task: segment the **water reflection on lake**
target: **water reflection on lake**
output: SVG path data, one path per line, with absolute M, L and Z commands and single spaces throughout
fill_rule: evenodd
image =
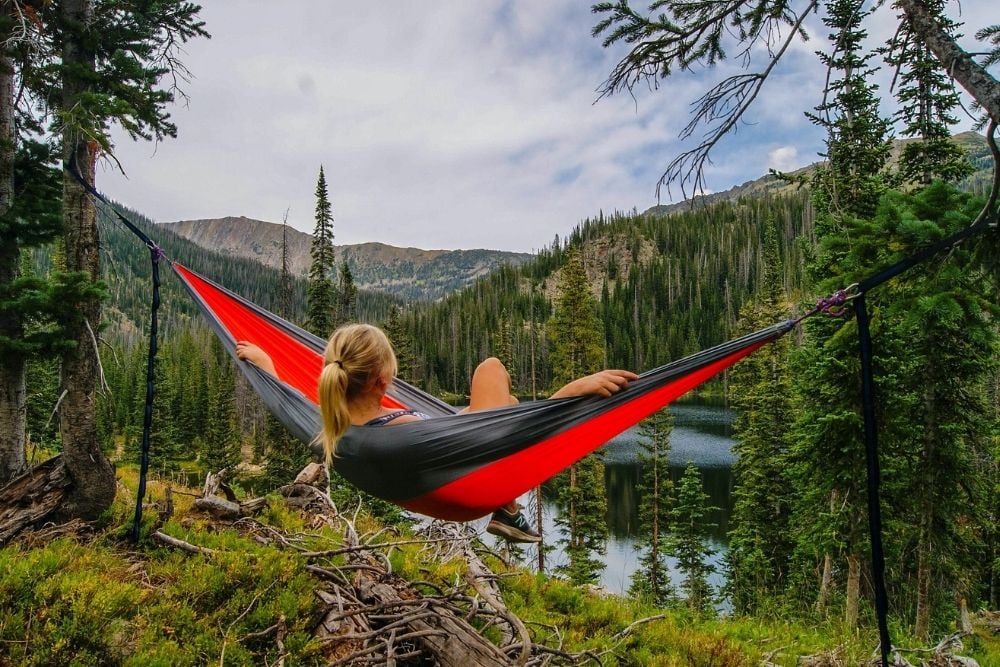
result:
M 731 512 L 732 470 L 733 460 L 731 430 L 734 413 L 723 406 L 697 401 L 686 401 L 669 407 L 676 420 L 670 439 L 670 475 L 675 482 L 680 479 L 688 462 L 694 462 L 702 474 L 704 488 L 709 497 L 709 503 L 718 508 L 710 514 L 710 521 L 716 525 L 710 530 L 709 545 L 715 552 L 709 560 L 717 570 L 709 579 L 716 589 L 725 582 L 720 571 L 727 544 L 728 520 Z M 600 582 L 613 592 L 623 593 L 628 590 L 631 576 L 638 564 L 638 554 L 635 549 L 640 497 L 638 491 L 642 466 L 639 462 L 639 436 L 636 429 L 630 429 L 610 442 L 604 447 L 606 470 L 605 478 L 609 510 L 608 520 L 610 537 L 607 547 L 606 566 Z M 556 508 L 552 498 L 543 501 L 545 541 L 551 544 L 559 533 L 555 523 Z M 556 551 L 547 556 L 547 570 L 565 561 L 563 553 Z

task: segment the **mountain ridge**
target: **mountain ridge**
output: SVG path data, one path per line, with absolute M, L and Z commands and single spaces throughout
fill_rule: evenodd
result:
M 520 265 L 532 258 L 532 254 L 484 249 L 453 250 L 401 247 L 379 242 L 334 245 L 338 263 L 346 261 L 350 267 L 355 283 L 359 288 L 385 292 L 409 300 L 433 300 L 473 282 L 504 264 Z M 283 225 L 242 216 L 229 216 L 221 218 L 201 219 L 159 223 L 163 227 L 200 246 L 224 254 L 254 259 L 270 267 L 280 269 L 283 231 L 287 233 L 289 269 L 294 276 L 307 276 L 311 262 L 311 235 Z
M 811 174 L 824 161 L 817 161 L 782 174 L 792 180 L 782 179 L 770 173 L 721 191 L 697 195 L 681 202 L 657 205 L 644 210 L 643 215 L 669 215 L 684 209 L 749 196 L 789 194 L 805 186 L 799 181 Z M 952 140 L 964 149 L 974 167 L 978 170 L 983 169 L 984 158 L 988 157 L 989 150 L 984 137 L 977 132 L 968 131 L 953 135 Z M 894 163 L 902 153 L 902 147 L 916 139 L 897 140 L 893 142 L 890 163 Z M 976 192 L 976 184 L 983 179 L 982 174 L 976 173 L 959 186 Z

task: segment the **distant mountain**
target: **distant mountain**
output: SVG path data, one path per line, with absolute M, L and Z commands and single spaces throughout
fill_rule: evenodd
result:
M 521 265 L 534 255 L 484 249 L 462 250 L 426 250 L 414 248 L 402 248 L 380 243 L 364 243 L 336 247 L 337 262 L 347 261 L 358 288 L 380 291 L 409 300 L 433 300 L 465 286 L 505 264 Z M 243 217 L 225 217 L 217 219 L 190 220 L 166 223 L 162 226 L 202 247 L 226 255 L 254 259 L 270 267 L 281 268 L 282 225 Z M 287 227 L 289 269 L 295 276 L 307 276 L 310 264 L 311 235 Z
M 650 207 L 643 213 L 651 215 L 669 215 L 685 209 L 690 209 L 692 205 L 698 206 L 725 201 L 733 201 L 745 197 L 789 194 L 801 188 L 799 184 L 776 178 L 772 175 L 766 175 L 723 191 L 701 195 L 687 201 Z M 979 193 L 983 191 L 991 179 L 992 162 L 986 142 L 982 135 L 970 131 L 955 135 L 952 139 L 966 151 L 970 161 L 977 171 L 959 186 L 965 189 Z M 817 162 L 787 173 L 791 177 L 807 176 L 821 163 Z M 904 145 L 912 140 L 896 140 L 894 144 L 891 160 L 898 159 Z

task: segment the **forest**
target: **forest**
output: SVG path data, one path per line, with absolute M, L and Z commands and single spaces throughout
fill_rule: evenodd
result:
M 594 37 L 628 49 L 601 92 L 616 96 L 727 56 L 718 42 L 732 20 L 745 48 L 779 34 L 790 40 L 818 6 L 827 30 L 825 103 L 808 114 L 827 136 L 823 161 L 800 173 L 771 175 L 789 188 L 692 205 L 666 214 L 598 210 L 522 265 L 504 267 L 436 301 L 412 302 L 355 287 L 350 264 L 334 252 L 332 207 L 324 170 L 319 167 L 309 276 L 206 250 L 156 225 L 139 210 L 96 197 L 98 155 L 113 152 L 107 129 L 116 124 L 137 139 L 168 139 L 178 131 L 165 110 L 174 96 L 180 44 L 208 37 L 197 6 L 183 1 L 54 0 L 43 4 L 4 2 L 0 167 L 0 664 L 637 664 L 1000 665 L 1000 235 L 998 231 L 1000 84 L 990 70 L 1000 59 L 1000 26 L 976 34 L 984 53 L 969 54 L 956 41 L 957 26 L 943 4 L 900 0 L 897 35 L 877 55 L 862 50 L 872 7 L 852 0 L 805 3 L 760 0 L 743 13 L 729 3 L 652 3 L 648 13 L 624 0 L 594 4 Z M 642 421 L 639 568 L 621 599 L 596 588 L 608 540 L 604 463 L 598 450 L 530 494 L 555 498 L 557 530 L 536 548 L 485 545 L 474 524 L 424 523 L 393 504 L 361 492 L 321 464 L 270 415 L 169 266 L 180 263 L 322 338 L 348 321 L 378 324 L 394 343 L 399 378 L 449 402 L 464 404 L 477 363 L 493 355 L 505 363 L 520 401 L 544 399 L 572 379 L 607 368 L 652 369 L 778 322 L 797 320 L 794 330 L 698 388 L 736 409 L 733 503 L 721 591 L 707 583 L 708 498 L 693 464 L 676 480 L 667 471 L 672 421 L 666 409 Z M 667 165 L 663 180 L 698 188 L 715 145 L 739 119 L 763 79 L 746 73 L 727 79 L 703 97 L 693 119 L 719 133 Z M 887 117 L 868 64 L 875 55 L 896 71 L 895 115 Z M 953 140 L 960 89 L 975 101 L 980 141 Z M 567 555 L 564 564 L 546 563 L 555 544 Z M 936 245 L 965 229 L 970 236 L 939 250 Z M 889 279 L 884 270 L 919 258 Z

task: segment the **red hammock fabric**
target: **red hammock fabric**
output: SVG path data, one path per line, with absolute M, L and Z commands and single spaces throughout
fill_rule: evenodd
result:
M 453 520 L 470 520 L 487 514 L 543 482 L 704 381 L 793 328 L 791 320 L 714 347 L 650 371 L 610 398 L 586 397 L 532 402 L 506 408 L 459 414 L 453 408 L 404 382 L 396 381 L 384 402 L 388 407 L 417 409 L 432 415 L 435 419 L 383 427 L 351 427 L 338 444 L 334 457 L 334 469 L 362 490 L 423 514 Z M 237 340 L 247 340 L 263 348 L 272 357 L 279 380 L 246 362 L 238 364 L 271 411 L 299 438 L 312 445 L 319 428 L 316 385 L 322 366 L 323 341 L 174 262 L 173 267 L 232 355 Z

